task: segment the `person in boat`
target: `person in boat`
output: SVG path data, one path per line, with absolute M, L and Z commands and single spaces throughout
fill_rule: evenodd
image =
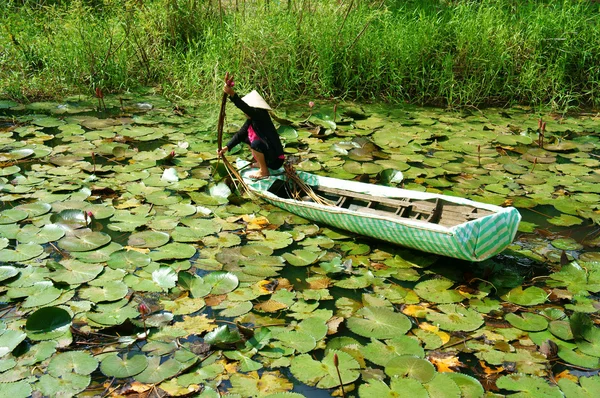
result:
M 217 154 L 221 156 L 242 142 L 249 145 L 255 161 L 252 167 L 258 167 L 258 171 L 249 175 L 250 178 L 256 179 L 267 178 L 270 174 L 269 169 L 275 170 L 280 168 L 283 164 L 285 160 L 283 147 L 278 133 L 273 123 L 269 113 L 271 108 L 255 89 L 253 91 L 241 98 L 228 83 L 225 83 L 223 90 L 229 97 L 232 103 L 246 115 L 247 120 L 241 128 Z

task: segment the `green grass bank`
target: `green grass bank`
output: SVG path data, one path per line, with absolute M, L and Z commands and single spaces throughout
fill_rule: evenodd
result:
M 1 10 L 0 47 L 0 97 L 26 101 L 43 98 L 59 98 L 72 93 L 92 93 L 97 86 L 107 93 L 117 93 L 151 85 L 171 99 L 217 99 L 225 71 L 235 72 L 239 90 L 260 89 L 273 101 L 322 98 L 367 101 L 383 101 L 456 106 L 477 106 L 519 103 L 565 110 L 600 106 L 600 3 L 588 0 L 490 0 L 486 1 L 436 0 L 280 0 L 4 0 Z

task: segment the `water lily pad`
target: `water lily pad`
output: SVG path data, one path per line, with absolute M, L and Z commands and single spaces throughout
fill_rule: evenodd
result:
M 150 264 L 151 260 L 149 256 L 143 253 L 133 250 L 119 250 L 121 251 L 116 251 L 110 254 L 109 260 L 107 262 L 108 266 L 114 269 L 122 269 L 128 271 L 134 271 L 138 268 L 142 268 Z
M 175 287 L 177 280 L 177 273 L 170 267 L 161 267 L 152 273 L 152 280 L 165 291 L 171 288 Z
M 7 354 L 13 351 L 27 336 L 26 334 L 20 331 L 12 330 L 11 329 L 0 332 L 0 358 Z
M 50 274 L 50 278 L 56 282 L 64 282 L 73 285 L 82 284 L 93 280 L 103 271 L 104 267 L 101 265 L 89 264 L 74 260 L 65 260 L 60 264 L 65 267 Z
M 378 164 L 369 162 L 361 163 L 354 161 L 349 161 L 344 164 L 343 169 L 347 172 L 357 175 L 368 174 L 376 174 L 382 171 L 382 167 Z
M 232 273 L 226 272 L 213 272 L 204 277 L 204 282 L 210 285 L 212 285 L 211 294 L 217 295 L 222 294 L 228 293 L 234 290 L 238 285 L 239 281 L 236 275 Z
M 142 383 L 151 384 L 159 383 L 166 379 L 173 377 L 182 369 L 182 364 L 174 359 L 169 359 L 163 362 L 161 361 L 161 357 L 157 356 L 151 356 L 148 360 L 148 364 L 145 370 L 136 375 L 133 375 L 134 379 Z
M 483 387 L 478 380 L 471 376 L 465 374 L 457 373 L 445 373 L 446 376 L 452 379 L 456 384 L 459 388 L 462 393 L 462 397 L 482 397 L 485 391 Z
M 545 330 L 548 326 L 548 322 L 546 318 L 540 315 L 532 313 L 524 312 L 519 315 L 513 313 L 509 313 L 505 315 L 505 320 L 509 322 L 513 326 L 526 331 L 540 331 Z
M 168 233 L 160 231 L 144 231 L 142 232 L 134 233 L 129 236 L 127 244 L 132 247 L 149 248 L 156 248 L 164 245 L 171 239 Z
M 470 308 L 461 306 L 454 304 L 443 304 L 438 306 L 442 313 L 432 312 L 427 313 L 426 318 L 427 320 L 435 325 L 439 325 L 440 329 L 451 331 L 472 331 L 478 329 L 484 322 L 481 314 Z
M 318 260 L 323 253 L 306 250 L 295 250 L 291 253 L 287 252 L 282 254 L 282 257 L 284 257 L 288 263 L 294 266 L 306 266 L 312 264 Z
M 112 281 L 100 286 L 91 286 L 79 289 L 79 297 L 96 303 L 106 301 L 115 301 L 124 297 L 128 292 L 128 287 L 122 282 L 116 281 Z
M 505 300 L 519 305 L 527 306 L 531 306 L 541 304 L 547 301 L 548 295 L 545 290 L 535 286 L 533 286 L 523 289 L 522 286 L 517 286 L 501 297 Z
M 426 300 L 435 303 L 454 303 L 462 301 L 465 297 L 455 290 L 448 290 L 455 284 L 451 280 L 444 278 L 437 279 L 431 279 L 418 283 L 414 288 L 415 292 L 421 297 Z
M 426 383 L 432 380 L 435 375 L 435 368 L 429 361 L 414 356 L 406 355 L 393 358 L 385 365 L 385 373 L 393 377 L 397 376 L 402 377 L 408 377 L 413 378 L 422 383 Z
M 359 388 L 359 398 L 369 398 L 373 397 L 382 398 L 390 398 L 403 396 L 407 395 L 416 398 L 429 398 L 430 395 L 422 383 L 415 379 L 409 378 L 399 378 L 393 377 L 390 382 L 390 386 L 388 386 L 381 380 L 374 378 L 369 379 L 366 384 L 361 384 Z
M 59 378 L 46 374 L 41 376 L 38 383 L 36 385 L 45 396 L 64 396 L 68 397 L 73 396 L 86 389 L 89 385 L 91 381 L 91 377 L 88 375 L 81 375 L 74 373 L 68 373 Z
M 0 266 L 0 282 L 13 277 L 19 274 L 19 270 L 16 267 L 12 266 Z
M 0 225 L 13 224 L 25 219 L 30 215 L 25 211 L 14 208 L 16 209 L 11 209 L 3 210 L 0 214 Z
M 85 231 L 62 238 L 58 243 L 58 246 L 62 249 L 69 251 L 82 252 L 93 250 L 105 245 L 111 241 L 110 235 L 101 232 L 91 231 Z
M 98 367 L 98 360 L 87 352 L 81 351 L 69 351 L 67 352 L 59 353 L 51 359 L 48 368 L 48 373 L 53 376 L 58 377 L 62 377 L 72 372 L 81 375 L 87 375 L 93 372 Z
M 100 365 L 100 369 L 104 375 L 109 377 L 124 378 L 134 376 L 145 370 L 148 366 L 148 360 L 146 355 L 131 352 L 121 357 L 115 353 L 107 356 L 103 359 Z
M 180 243 L 170 243 L 159 247 L 158 246 L 157 250 L 153 250 L 150 254 L 150 258 L 154 261 L 169 260 L 177 260 L 188 259 L 192 257 L 196 254 L 196 249 L 194 246 Z
M 5 397 L 18 398 L 26 398 L 30 396 L 32 392 L 31 384 L 27 381 L 15 381 L 17 382 L 0 383 L 0 395 Z
M 551 386 L 545 379 L 522 374 L 514 374 L 510 375 L 506 375 L 502 376 L 496 381 L 496 385 L 501 388 L 511 391 L 518 391 L 524 394 L 535 397 L 561 398 L 563 395 L 557 386 Z
M 392 338 L 403 335 L 411 328 L 411 322 L 404 314 L 395 312 L 385 307 L 364 307 L 359 310 L 351 317 L 347 319 L 347 325 L 350 330 L 362 336 L 379 339 L 383 339 Z
M 31 314 L 27 319 L 25 326 L 25 330 L 29 338 L 35 340 L 48 340 L 59 336 L 67 332 L 71 324 L 71 315 L 64 309 L 56 307 L 44 307 Z
M 312 359 L 310 355 L 304 354 L 294 357 L 291 364 L 290 370 L 295 377 L 302 382 L 312 386 L 325 389 L 336 387 L 340 385 L 340 381 L 338 377 L 336 368 L 334 364 L 334 355 L 337 355 L 338 359 L 340 376 L 343 384 L 348 384 L 358 379 L 360 366 L 355 359 L 345 352 L 341 351 L 330 350 L 321 362 Z

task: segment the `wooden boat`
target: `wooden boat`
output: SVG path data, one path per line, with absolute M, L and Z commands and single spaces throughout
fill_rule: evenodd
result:
M 470 261 L 483 261 L 503 251 L 514 239 L 521 217 L 517 209 L 486 204 L 462 198 L 331 178 L 299 171 L 295 172 L 300 180 L 311 188 L 316 195 L 298 195 L 297 183 L 284 173 L 259 180 L 251 180 L 248 175 L 256 170 L 245 170 L 241 175 L 252 192 L 266 201 L 285 210 L 310 220 L 414 249 Z

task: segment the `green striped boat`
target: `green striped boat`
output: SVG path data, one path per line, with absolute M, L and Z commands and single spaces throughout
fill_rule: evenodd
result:
M 470 261 L 483 261 L 503 251 L 514 239 L 521 217 L 517 209 L 486 204 L 451 196 L 427 193 L 325 177 L 297 171 L 297 176 L 317 195 L 307 195 L 307 190 L 298 190 L 298 185 L 284 173 L 255 181 L 247 177 L 253 171 L 247 170 L 241 173 L 244 180 L 253 193 L 268 202 L 289 212 L 310 220 L 414 249 Z

